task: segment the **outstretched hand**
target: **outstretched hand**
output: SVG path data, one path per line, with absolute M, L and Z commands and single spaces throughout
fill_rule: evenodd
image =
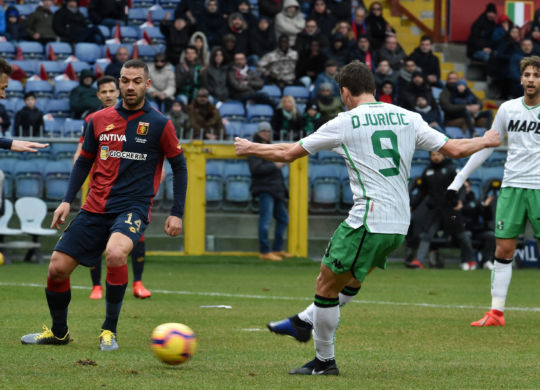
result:
M 13 140 L 12 142 L 11 149 L 12 151 L 21 152 L 37 152 L 37 149 L 41 149 L 45 148 L 49 146 L 49 144 L 44 144 L 35 142 L 18 140 Z
M 248 150 L 251 143 L 249 140 L 243 138 L 237 137 L 235 137 L 235 143 L 234 143 L 236 154 L 239 156 L 247 155 L 248 154 Z
M 500 146 L 501 142 L 499 134 L 496 130 L 492 129 L 487 131 L 486 131 L 483 136 L 487 143 L 486 147 L 495 147 Z

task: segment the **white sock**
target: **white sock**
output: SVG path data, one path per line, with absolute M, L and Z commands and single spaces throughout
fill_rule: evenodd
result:
M 311 325 L 313 325 L 313 313 L 315 305 L 312 303 L 303 311 L 298 314 L 298 316 L 301 320 L 310 324 Z M 339 295 L 339 306 L 341 307 L 343 306 L 352 300 L 355 296 L 356 295 L 346 295 L 340 292 Z
M 491 287 L 492 303 L 491 308 L 503 312 L 505 307 L 505 302 L 506 298 L 512 275 L 512 263 L 502 263 L 496 260 L 495 259 L 493 270 L 492 268 L 491 283 Z
M 313 334 L 316 352 L 316 356 L 319 360 L 324 361 L 334 359 L 334 336 L 339 323 L 340 313 L 340 309 L 338 305 L 330 307 L 324 307 L 314 306 L 313 324 L 314 328 Z

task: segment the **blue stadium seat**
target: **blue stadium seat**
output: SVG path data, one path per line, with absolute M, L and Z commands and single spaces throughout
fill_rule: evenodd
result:
M 159 22 L 165 18 L 166 11 L 163 9 L 154 9 L 150 11 L 151 13 L 152 21 L 155 23 L 153 24 L 158 24 Z
M 176 8 L 176 6 L 182 1 L 180 0 L 159 0 L 159 5 L 164 8 Z
M 99 25 L 96 27 L 98 27 L 104 37 L 104 38 L 109 39 L 111 36 L 111 29 L 107 26 L 103 25 Z
M 36 108 L 45 113 L 46 113 L 47 107 L 49 100 L 49 98 L 45 97 L 37 97 L 36 104 Z
M 140 32 L 138 27 L 128 26 L 121 26 L 120 29 L 123 44 L 124 43 L 133 43 L 136 41 L 140 39 Z
M 341 183 L 341 203 L 340 207 L 342 211 L 348 211 L 353 206 L 354 202 L 352 191 L 350 185 L 349 179 L 347 178 L 348 179 L 343 179 Z
M 251 176 L 248 165 L 246 160 L 242 160 L 238 161 L 226 162 L 224 167 L 225 185 L 225 191 L 222 209 L 231 211 L 238 210 L 247 210 L 251 201 L 251 190 L 250 192 Z
M 25 92 L 32 92 L 38 97 L 44 97 L 49 98 L 53 96 L 53 88 L 50 82 L 42 80 L 27 80 L 25 87 Z
M 280 88 L 276 85 L 271 84 L 273 85 L 264 85 L 262 89 L 259 92 L 267 94 L 276 104 L 276 106 L 279 102 L 279 101 L 282 96 L 282 92 Z
M 245 121 L 245 115 L 246 115 L 244 107 L 242 103 L 238 102 L 228 101 L 230 102 L 225 102 L 219 107 L 219 111 L 222 118 L 234 121 Z
M 297 110 L 300 115 L 303 115 L 305 112 L 306 107 L 306 103 L 297 103 L 296 106 Z
M 5 59 L 12 59 L 14 58 L 16 53 L 16 49 L 14 45 L 10 42 L 5 41 L 7 42 L 0 42 L 0 56 Z
M 44 120 L 44 132 L 46 136 L 54 136 L 58 137 L 58 136 L 62 135 L 63 127 L 65 120 L 61 119 L 53 119 L 51 120 Z
M 6 110 L 7 108 L 9 114 L 14 115 L 24 107 L 24 102 L 23 98 L 10 98 L 9 100 L 12 105 L 11 107 L 6 107 Z M 11 109 L 12 111 L 10 112 L 9 110 Z
M 434 87 L 431 88 L 431 89 L 433 96 L 438 103 L 439 99 L 439 98 L 443 90 L 442 88 Z
M 244 123 L 242 127 L 242 137 L 251 140 L 253 137 L 256 132 L 257 134 L 258 128 L 258 123 Z
M 429 163 L 430 161 L 430 152 L 425 150 L 417 149 L 416 149 L 413 155 L 412 162 L 415 163 Z
M 230 139 L 234 139 L 235 136 L 243 137 L 243 126 L 244 122 L 236 121 L 228 121 L 225 125 L 226 138 Z
M 410 177 L 411 179 L 415 179 L 422 176 L 422 175 L 428 164 L 427 162 L 424 163 L 418 162 L 411 164 Z
M 69 179 L 72 166 L 71 160 L 67 159 L 62 159 L 64 160 L 50 161 L 46 163 L 43 172 L 45 188 L 45 201 L 62 201 L 68 187 Z
M 32 4 L 15 4 L 15 6 L 19 12 L 21 17 L 25 18 L 29 15 L 34 12 L 34 11 L 37 7 L 38 4 L 36 3 Z
M 344 163 L 344 161 L 342 157 L 338 154 L 332 151 L 324 150 L 320 150 L 322 151 L 318 152 L 318 158 L 317 156 L 318 161 L 324 164 L 340 164 Z
M 61 60 L 65 59 L 74 53 L 70 44 L 65 42 L 51 42 L 46 44 L 45 51 L 45 55 L 48 56 L 49 52 L 49 47 L 51 47 L 57 58 L 57 60 Z
M 78 8 L 81 13 L 85 18 L 86 19 L 88 20 L 88 8 L 86 7 L 81 6 Z
M 481 180 L 474 179 L 473 181 L 471 178 L 470 183 L 471 189 L 474 193 L 476 197 L 478 200 L 482 199 L 483 194 L 484 184 Z
M 72 89 L 78 86 L 80 84 L 76 81 L 72 80 L 57 80 L 55 81 L 54 90 L 54 96 L 57 98 L 63 98 L 68 97 Z
M 488 182 L 489 180 L 496 179 L 502 180 L 503 179 L 504 171 L 504 166 L 502 165 L 496 165 L 492 166 L 482 166 L 477 169 L 479 172 L 481 178 L 484 183 Z
M 67 118 L 71 116 L 70 104 L 68 98 L 61 99 L 49 99 L 46 107 L 44 112 L 52 114 L 54 118 Z
M 49 79 L 54 80 L 55 77 L 59 75 L 64 73 L 65 65 L 63 62 L 57 61 L 41 61 L 36 64 L 37 68 L 35 72 L 37 74 L 39 74 L 41 70 L 41 66 L 44 66 L 43 67 L 49 78 Z
M 310 164 L 309 169 L 309 176 L 312 188 L 311 195 L 311 201 L 309 207 L 311 211 L 328 212 L 334 212 L 338 209 L 341 196 L 341 187 L 340 166 L 335 164 Z
M 145 62 L 153 62 L 154 58 L 157 53 L 156 49 L 154 45 L 138 45 L 139 57 L 139 59 Z
M 223 200 L 223 178 L 222 178 L 224 167 L 224 162 L 221 160 L 207 160 L 206 167 L 206 206 L 208 210 L 216 210 L 220 208 Z
M 264 104 L 252 104 L 246 106 L 247 118 L 248 122 L 257 122 L 266 121 L 270 122 L 273 116 L 274 112 L 272 106 Z
M 42 44 L 38 42 L 32 41 L 20 41 L 17 46 L 17 47 L 21 49 L 23 57 L 26 59 L 34 59 L 41 60 L 45 59 L 44 52 L 44 48 Z
M 132 0 L 132 6 L 135 8 L 148 8 L 153 6 L 157 4 L 157 0 Z
M 114 56 L 115 55 L 118 48 L 123 47 L 127 49 L 129 54 L 129 56 L 131 56 L 133 51 L 133 45 L 128 43 L 116 44 L 118 43 L 113 43 L 109 44 L 106 44 L 105 46 L 105 50 L 108 48 L 111 55 L 112 56 Z
M 31 160 L 18 160 L 12 170 L 15 182 L 15 194 L 16 198 L 25 197 L 23 196 L 41 197 L 43 192 L 43 187 L 42 168 L 45 166 L 46 160 L 33 159 Z
M 159 28 L 160 27 L 143 27 L 145 28 L 141 28 L 141 35 L 142 37 L 144 31 L 147 31 L 146 32 L 152 41 L 153 46 L 154 45 L 162 45 L 166 44 L 165 37 L 161 32 Z
M 66 143 L 54 142 L 56 143 L 51 143 L 50 147 L 52 157 L 56 160 L 72 159 L 77 148 L 77 143 L 73 142 Z
M 81 136 L 84 129 L 86 125 L 85 121 L 81 119 L 73 119 L 70 118 L 66 119 L 63 125 L 63 135 L 66 137 L 76 138 Z
M 12 98 L 23 98 L 24 94 L 24 88 L 21 82 L 16 80 L 9 79 L 8 81 L 8 85 L 5 91 L 6 97 L 7 99 Z
M 0 168 L 3 172 L 5 177 L 4 180 L 4 184 L 3 193 L 5 197 L 9 199 L 13 199 L 14 195 L 14 184 L 13 169 L 19 160 L 13 157 L 6 157 L 2 155 L 0 159 Z
M 309 90 L 306 87 L 302 86 L 286 86 L 283 91 L 283 96 L 288 96 L 286 95 L 292 96 L 296 103 L 303 103 L 305 104 L 309 100 L 310 94 Z
M 75 57 L 81 61 L 84 61 L 93 64 L 97 59 L 102 57 L 102 49 L 98 44 L 92 43 L 82 42 L 84 43 L 77 43 L 75 46 Z
M 504 165 L 506 161 L 507 155 L 508 154 L 504 151 L 495 150 L 486 161 L 486 166 L 495 166 Z
M 128 21 L 129 25 L 138 26 L 146 22 L 147 18 L 148 10 L 145 8 L 130 8 L 128 14 Z
M 35 74 L 36 64 L 36 60 L 32 60 L 26 59 L 28 60 L 15 60 L 10 62 L 11 66 L 16 65 L 24 71 L 28 77 L 29 77 Z
M 446 129 L 446 134 L 447 134 L 449 138 L 457 139 L 461 139 L 464 138 L 464 134 L 461 129 L 462 128 L 451 126 L 447 126 Z
M 88 63 L 85 61 L 75 61 L 71 62 L 72 67 L 77 76 L 78 77 L 79 77 L 82 70 L 88 69 L 92 69 L 92 66 Z M 69 64 L 65 64 L 65 67 L 69 66 L 67 65 Z

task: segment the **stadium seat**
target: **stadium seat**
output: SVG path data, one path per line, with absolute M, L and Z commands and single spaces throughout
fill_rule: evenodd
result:
M 159 28 L 160 27 L 143 27 L 145 28 L 141 28 L 141 35 L 143 35 L 143 32 L 146 32 L 148 36 L 149 36 L 151 40 L 153 45 L 164 45 L 166 44 L 165 37 L 161 32 Z
M 34 12 L 34 11 L 37 7 L 37 3 L 33 3 L 28 4 L 15 4 L 15 6 L 19 12 L 20 16 L 24 18 L 25 18 L 29 15 Z
M 491 166 L 482 166 L 477 169 L 480 175 L 481 180 L 485 183 L 493 179 L 498 179 L 502 181 L 504 173 L 504 166 L 502 165 L 495 165 Z
M 182 0 L 159 0 L 159 5 L 164 8 L 176 8 L 177 6 L 181 1 Z
M 234 161 L 225 163 L 224 171 L 225 181 L 225 191 L 222 209 L 231 211 L 240 210 L 247 210 L 250 204 L 251 198 L 250 183 L 251 185 L 251 176 L 247 162 L 248 161 L 243 160 L 239 161 Z
M 296 106 L 297 110 L 300 115 L 303 115 L 305 112 L 306 107 L 306 103 L 297 103 Z
M 10 42 L 5 41 L 7 42 L 0 42 L 0 56 L 5 59 L 12 59 L 14 58 L 16 53 L 16 49 L 14 45 Z
M 69 100 L 68 98 L 63 98 L 61 99 L 49 99 L 46 107 L 44 112 L 52 114 L 54 118 L 67 118 L 71 116 L 71 112 Z
M 43 192 L 42 168 L 47 160 L 33 159 L 31 160 L 18 160 L 14 166 L 12 171 L 13 173 L 15 189 L 15 194 L 16 198 L 19 198 L 27 196 L 41 197 Z
M 116 44 L 118 43 L 111 43 L 105 45 L 105 51 L 108 47 L 109 53 L 110 51 L 111 56 L 114 56 L 119 47 L 123 47 L 127 49 L 130 57 L 131 57 L 133 50 L 133 45 L 128 43 Z
M 242 103 L 238 102 L 228 101 L 230 102 L 225 102 L 219 107 L 219 111 L 222 118 L 227 119 L 231 121 L 236 121 L 240 122 L 245 121 L 245 115 L 246 115 L 244 107 Z
M 311 200 L 309 208 L 311 211 L 326 212 L 334 212 L 338 209 L 340 200 L 341 192 L 340 166 L 335 164 L 310 164 L 309 169 L 309 176 L 312 188 L 311 195 Z
M 62 159 L 64 160 L 50 161 L 45 165 L 43 174 L 45 183 L 45 200 L 49 202 L 57 202 L 62 200 L 67 190 L 72 166 L 72 161 L 69 159 Z
M 62 60 L 67 58 L 68 57 L 74 53 L 70 44 L 65 42 L 51 42 L 46 44 L 45 51 L 45 55 L 48 56 L 49 54 L 49 47 L 51 47 L 58 60 Z
M 159 22 L 165 18 L 166 12 L 164 9 L 160 8 L 158 9 L 153 9 L 149 12 L 151 12 L 151 16 L 154 23 L 154 24 L 158 24 Z
M 77 77 L 79 77 L 82 70 L 88 69 L 92 69 L 92 67 L 88 62 L 84 61 L 72 61 L 71 64 L 74 72 L 76 73 Z M 69 66 L 67 65 L 69 64 L 65 64 L 65 67 Z
M 464 136 L 463 130 L 462 132 L 461 128 L 452 126 L 447 126 L 446 129 L 446 134 L 447 134 L 449 138 L 458 139 L 466 138 Z
M 94 43 L 82 42 L 84 43 L 77 43 L 75 46 L 75 57 L 81 61 L 84 61 L 91 64 L 95 63 L 97 59 L 102 57 L 102 50 L 100 46 Z
M 36 66 L 36 60 L 31 60 L 28 59 L 24 60 L 15 60 L 10 62 L 11 66 L 16 65 L 26 73 L 27 77 L 29 77 L 35 74 Z
M 148 13 L 148 10 L 145 8 L 130 8 L 128 14 L 128 24 L 132 26 L 138 26 L 146 22 Z
M 253 137 L 256 132 L 257 134 L 258 128 L 258 123 L 244 123 L 242 127 L 242 137 L 251 140 Z
M 24 94 L 24 88 L 21 82 L 16 80 L 9 79 L 8 81 L 8 85 L 5 91 L 6 99 L 13 98 L 23 98 Z
M 139 59 L 145 62 L 153 62 L 154 58 L 157 53 L 156 49 L 154 45 L 138 45 L 139 57 Z
M 4 172 L 3 194 L 6 199 L 14 199 L 14 185 L 13 168 L 18 161 L 18 159 L 11 157 L 6 157 L 2 155 L 0 159 L 0 169 Z
M 18 235 L 22 233 L 22 229 L 17 229 L 9 228 L 8 225 L 13 215 L 14 207 L 12 202 L 8 199 L 4 199 L 4 214 L 0 218 L 0 236 Z
M 56 160 L 72 159 L 77 148 L 77 143 L 73 142 L 66 142 L 68 143 L 60 142 L 54 142 L 56 143 L 51 143 L 50 147 L 52 157 Z
M 132 0 L 132 7 L 135 8 L 148 8 L 154 6 L 156 3 L 157 5 L 157 0 Z
M 27 80 L 25 87 L 25 92 L 33 92 L 37 98 L 44 97 L 48 98 L 53 97 L 53 88 L 50 82 L 42 80 Z
M 44 120 L 44 135 L 47 136 L 53 137 L 57 137 L 61 136 L 63 132 L 63 128 L 65 121 L 64 119 L 53 119 L 51 120 Z
M 223 178 L 222 178 L 224 166 L 224 162 L 221 160 L 214 160 L 212 159 L 207 161 L 206 166 L 206 208 L 209 210 L 218 210 L 221 206 L 223 198 Z
M 64 137 L 77 138 L 81 136 L 86 125 L 85 121 L 81 119 L 75 119 L 67 118 L 63 124 L 63 133 Z
M 24 107 L 24 102 L 23 98 L 10 98 L 9 101 L 9 105 L 5 107 L 9 114 L 13 116 Z
M 78 9 L 85 18 L 86 19 L 88 20 L 88 8 L 83 6 L 80 6 Z
M 35 71 L 36 74 L 40 74 L 41 69 L 42 65 L 43 67 L 49 78 L 49 79 L 54 80 L 55 77 L 59 75 L 64 73 L 65 65 L 63 62 L 57 61 L 41 61 L 36 64 L 37 65 L 37 69 Z
M 338 154 L 332 151 L 324 150 L 321 151 L 316 154 L 318 154 L 317 158 L 320 163 L 327 164 L 342 164 L 344 161 L 342 157 Z
M 271 122 L 274 112 L 272 106 L 264 104 L 252 104 L 246 106 L 247 118 L 248 122 L 257 122 L 266 121 Z
M 504 151 L 495 150 L 486 161 L 485 165 L 489 166 L 493 166 L 504 165 L 506 161 L 507 155 L 508 154 Z
M 36 102 L 36 108 L 45 113 L 47 109 L 48 101 L 49 103 L 49 98 L 45 97 L 37 97 Z
M 271 84 L 273 85 L 264 85 L 262 89 L 259 92 L 267 94 L 276 104 L 277 106 L 282 95 L 281 89 L 276 85 Z
M 138 40 L 140 39 L 140 34 L 139 29 L 138 27 L 128 26 L 120 26 L 120 31 L 123 43 L 133 43 Z
M 341 200 L 340 209 L 345 212 L 346 212 L 351 209 L 354 203 L 353 195 L 348 177 L 346 179 L 342 179 L 341 186 Z
M 303 103 L 305 104 L 309 100 L 310 94 L 309 90 L 306 87 L 302 86 L 286 86 L 283 91 L 283 96 L 288 96 L 286 95 L 292 96 L 296 103 Z
M 443 90 L 442 88 L 434 87 L 431 88 L 431 89 L 433 96 L 438 103 L 439 99 L 439 98 Z
M 430 161 L 430 152 L 425 150 L 417 149 L 416 149 L 413 155 L 412 162 L 415 163 L 429 163 Z
M 20 41 L 17 46 L 17 47 L 21 49 L 23 57 L 26 59 L 34 59 L 41 60 L 45 59 L 44 52 L 44 48 L 42 44 L 38 42 L 32 41 Z
M 226 137 L 229 139 L 234 139 L 235 136 L 243 137 L 243 126 L 244 122 L 236 121 L 227 121 L 226 125 L 225 123 L 225 127 Z
M 411 179 L 415 179 L 421 177 L 428 164 L 427 162 L 423 163 L 420 162 L 416 162 L 411 165 L 410 176 Z
M 57 80 L 55 81 L 54 90 L 54 97 L 57 98 L 63 98 L 68 97 L 72 89 L 78 86 L 80 84 L 76 81 L 72 80 Z

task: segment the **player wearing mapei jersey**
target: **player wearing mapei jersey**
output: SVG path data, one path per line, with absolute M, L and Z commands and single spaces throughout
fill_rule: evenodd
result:
M 375 85 L 372 73 L 365 64 L 355 61 L 343 67 L 338 76 L 338 81 L 343 102 L 348 110 L 319 128 L 316 132 L 293 144 L 256 144 L 237 137 L 235 143 L 237 155 L 253 155 L 273 161 L 286 162 L 323 150 L 332 150 L 338 153 L 345 159 L 353 194 L 354 204 L 346 220 L 337 228 L 330 241 L 322 261 L 320 273 L 317 279 L 314 303 L 298 315 L 281 321 L 267 324 L 274 333 L 291 335 L 300 341 L 308 341 L 313 328 L 316 358 L 301 367 L 293 370 L 289 374 L 318 375 L 337 375 L 339 371 L 334 358 L 334 335 L 339 322 L 340 306 L 350 301 L 358 291 L 366 275 L 375 267 L 385 268 L 387 255 L 400 246 L 408 229 L 410 220 L 408 182 L 412 157 L 416 147 L 431 151 L 439 151 L 450 157 L 461 157 L 469 155 L 485 147 L 497 146 L 500 142 L 496 132 L 488 130 L 482 138 L 451 140 L 428 126 L 419 115 L 392 105 L 376 102 L 374 97 Z
M 520 64 L 521 76 L 521 84 L 524 89 L 524 97 L 504 102 L 499 109 L 492 127 L 499 133 L 501 141 L 507 136 L 508 143 L 507 158 L 504 169 L 504 174 L 496 209 L 495 228 L 496 246 L 491 279 L 491 291 L 492 299 L 491 310 L 481 319 L 470 324 L 477 327 L 505 325 L 504 311 L 506 298 L 512 275 L 512 261 L 516 247 L 518 236 L 524 232 L 527 220 L 529 221 L 540 246 L 540 56 L 531 56 L 523 59 Z M 494 149 L 485 149 L 473 155 L 448 188 L 450 197 L 454 197 L 469 175 L 491 155 Z
M 151 205 L 160 182 L 164 156 L 168 158 L 172 168 L 174 197 L 171 215 L 166 219 L 164 231 L 172 237 L 181 233 L 187 180 L 187 174 L 185 160 L 171 121 L 156 110 L 144 99 L 151 82 L 146 64 L 138 60 L 130 60 L 124 64 L 121 71 L 120 84 L 123 100 L 115 106 L 109 107 L 96 113 L 87 127 L 81 153 L 73 168 L 64 200 L 55 211 L 51 225 L 59 229 L 69 213 L 71 201 L 90 172 L 90 191 L 80 211 L 66 229 L 56 246 L 49 265 L 45 292 L 52 320 L 52 329 L 45 327 L 43 332 L 25 335 L 21 339 L 22 344 L 68 344 L 70 337 L 67 322 L 67 311 L 71 297 L 69 276 L 78 265 L 92 266 L 101 253 L 105 253 L 107 269 L 106 284 L 106 314 L 100 335 L 100 347 L 104 352 L 118 349 L 116 329 L 128 279 L 127 257 L 140 238 L 149 222 Z

